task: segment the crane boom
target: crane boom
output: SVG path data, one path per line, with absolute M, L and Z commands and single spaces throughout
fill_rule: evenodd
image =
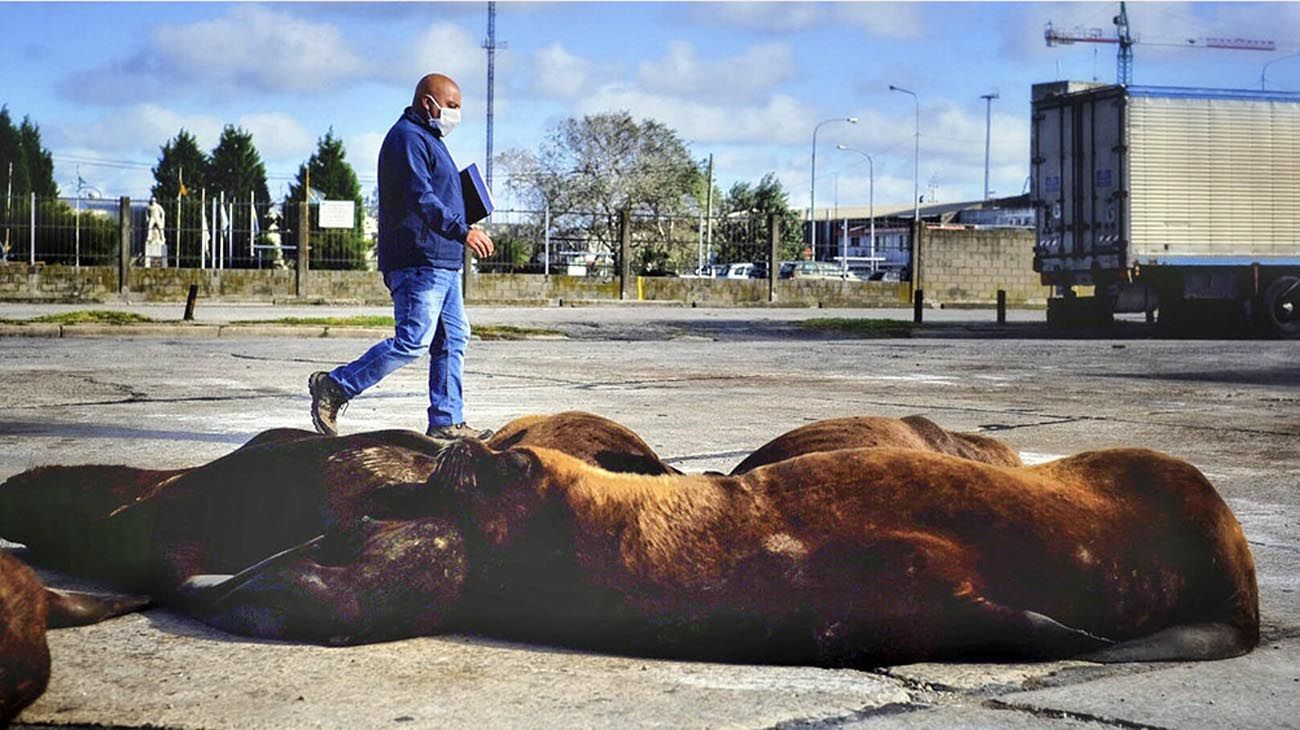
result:
M 1271 52 L 1277 50 L 1277 43 L 1272 40 L 1251 39 L 1232 36 L 1187 37 L 1176 39 L 1143 38 L 1131 36 L 1125 3 L 1121 1 L 1119 14 L 1112 19 L 1117 30 L 1115 35 L 1108 35 L 1099 27 L 1079 27 L 1066 31 L 1055 28 L 1051 22 L 1047 23 L 1044 35 L 1047 46 L 1069 45 L 1075 43 L 1090 43 L 1117 44 L 1117 83 L 1127 85 L 1131 83 L 1133 63 L 1132 46 L 1138 44 L 1153 46 L 1162 46 L 1232 50 L 1245 50 Z

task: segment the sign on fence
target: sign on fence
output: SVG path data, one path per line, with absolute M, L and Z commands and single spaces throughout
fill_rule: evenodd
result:
M 324 228 L 354 228 L 354 201 L 322 201 L 319 205 L 319 227 Z

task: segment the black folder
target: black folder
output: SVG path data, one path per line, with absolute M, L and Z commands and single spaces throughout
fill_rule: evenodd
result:
M 464 206 L 466 217 L 466 222 L 472 225 L 484 219 L 494 211 L 494 203 L 491 192 L 484 181 L 476 165 L 471 164 L 460 172 Z

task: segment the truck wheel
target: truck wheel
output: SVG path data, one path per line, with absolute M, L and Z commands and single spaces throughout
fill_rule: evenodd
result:
M 1279 336 L 1291 338 L 1300 336 L 1300 278 L 1293 276 L 1281 276 L 1269 285 L 1263 296 L 1261 318 Z

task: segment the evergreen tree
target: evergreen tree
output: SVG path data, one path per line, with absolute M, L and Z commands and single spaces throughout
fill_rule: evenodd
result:
M 265 166 L 255 146 L 250 132 L 228 124 L 224 129 L 217 145 L 211 153 L 206 178 L 209 195 L 216 195 L 224 191 L 227 201 L 246 202 L 252 192 L 259 209 L 270 202 L 270 198 L 267 186 Z
M 354 170 L 346 159 L 346 153 L 342 140 L 334 136 L 331 128 L 318 142 L 317 151 L 299 168 L 296 178 L 290 185 L 284 208 L 286 216 L 294 215 L 285 225 L 290 231 L 284 237 L 284 244 L 297 246 L 297 235 L 291 231 L 297 226 L 296 212 L 304 199 L 308 183 L 311 189 L 323 194 L 326 200 L 350 200 L 354 202 L 354 229 L 323 229 L 313 228 L 309 254 L 311 267 L 329 269 L 366 269 L 369 246 L 360 226 L 364 215 L 360 183 Z M 313 224 L 316 218 L 314 213 L 311 217 Z
M 18 132 L 19 141 L 26 164 L 26 170 L 30 186 L 29 191 L 35 192 L 38 197 L 57 197 L 59 193 L 58 187 L 54 179 L 54 168 L 51 152 L 42 146 L 40 132 L 38 126 L 25 116 Z
M 7 107 L 0 107 L 0 175 L 4 175 L 4 183 L 7 189 L 12 188 L 13 195 L 18 196 L 25 195 L 30 188 L 26 159 L 22 148 L 18 129 L 14 126 Z
M 43 198 L 57 197 L 59 192 L 54 176 L 52 157 L 50 151 L 43 147 L 38 126 L 27 117 L 16 127 L 6 106 L 0 107 L 0 186 L 0 196 L 11 187 L 13 196 L 25 196 L 32 192 Z
M 152 170 L 155 181 L 150 194 L 165 205 L 170 201 L 175 201 L 178 197 L 182 174 L 184 186 L 190 194 L 197 196 L 199 190 L 207 186 L 208 156 L 201 150 L 195 137 L 182 128 L 176 137 L 161 146 L 159 162 Z

